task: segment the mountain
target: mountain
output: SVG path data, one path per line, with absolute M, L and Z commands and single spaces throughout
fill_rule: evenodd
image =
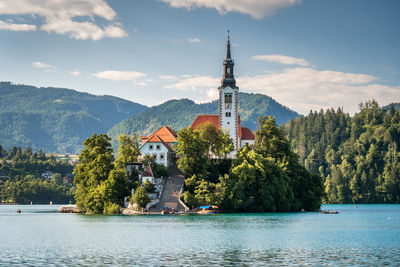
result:
M 198 114 L 217 114 L 218 110 L 218 100 L 202 104 L 197 104 L 191 100 L 187 99 L 180 99 L 178 100 L 171 100 L 157 106 L 152 107 L 139 114 L 131 116 L 131 117 L 122 121 L 109 130 L 108 133 L 114 140 L 122 133 L 128 134 L 137 133 L 141 135 L 147 135 L 153 132 L 163 125 L 167 125 L 177 130 L 190 126 L 193 121 Z M 275 116 L 278 124 L 285 123 L 291 119 L 296 118 L 299 114 L 278 103 L 270 97 L 260 94 L 239 93 L 239 112 L 241 119 L 242 126 L 248 127 L 254 131 L 257 127 L 257 118 L 261 115 L 268 115 Z
M 104 133 L 114 125 L 134 114 L 139 114 L 149 107 L 112 96 L 97 96 L 68 89 L 48 87 L 44 88 L 25 85 L 19 85 L 8 82 L 0 82 L 0 143 L 3 147 L 20 146 L 24 147 L 30 146 L 35 150 L 43 149 L 50 152 L 68 153 L 75 153 L 81 150 L 83 141 L 94 133 Z
M 388 110 L 390 110 L 391 106 L 392 107 L 396 110 L 400 110 L 400 103 L 391 103 L 391 104 L 384 106 L 383 105 L 383 109 Z

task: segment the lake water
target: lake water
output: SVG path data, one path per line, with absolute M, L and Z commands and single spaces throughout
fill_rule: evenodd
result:
M 315 213 L 224 214 L 208 216 L 91 216 L 72 214 L 60 214 L 56 212 L 59 206 L 35 205 L 31 206 L 0 206 L 0 266 L 78 266 L 118 265 L 183 266 L 260 266 L 271 265 L 275 266 L 306 265 L 352 266 L 356 265 L 375 266 L 400 266 L 400 205 L 360 205 L 356 208 L 352 205 L 323 205 L 323 209 L 337 209 L 341 214 L 335 215 Z M 15 213 L 19 209 L 23 210 L 21 214 Z

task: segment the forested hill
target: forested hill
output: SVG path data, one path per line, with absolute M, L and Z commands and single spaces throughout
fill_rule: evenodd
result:
M 309 171 L 321 174 L 325 182 L 325 191 L 327 195 L 327 201 L 331 203 L 400 203 L 400 111 L 395 109 L 398 104 L 380 108 L 376 101 L 364 103 L 361 107 L 360 112 L 351 117 L 340 109 L 336 111 L 332 109 L 324 111 L 311 113 L 305 117 L 299 117 L 281 126 L 286 138 L 290 140 L 292 149 L 299 155 L 300 160 Z
M 104 133 L 114 125 L 134 114 L 138 114 L 148 107 L 112 96 L 97 96 L 68 89 L 48 87 L 47 88 L 13 84 L 9 82 L 0 82 L 0 143 L 5 147 L 18 146 L 25 147 L 30 146 L 36 151 L 41 148 L 51 152 L 80 152 L 83 141 L 94 133 Z
M 391 106 L 392 107 L 396 110 L 400 110 L 400 103 L 394 103 L 390 104 L 386 106 L 382 107 L 385 108 L 383 109 L 390 110 Z
M 218 114 L 218 100 L 202 104 L 197 104 L 191 100 L 187 99 L 180 99 L 178 100 L 171 100 L 157 106 L 152 107 L 138 115 L 134 115 L 118 124 L 109 130 L 108 134 L 114 139 L 123 133 L 128 134 L 136 133 L 146 135 L 153 132 L 163 125 L 167 125 L 177 130 L 190 126 L 193 121 L 198 114 Z M 273 99 L 265 95 L 257 94 L 239 93 L 239 112 L 241 119 L 242 127 L 248 127 L 254 131 L 257 127 L 257 118 L 261 115 L 270 115 L 275 117 L 278 124 L 285 123 L 291 119 L 298 117 L 297 113 L 278 103 Z

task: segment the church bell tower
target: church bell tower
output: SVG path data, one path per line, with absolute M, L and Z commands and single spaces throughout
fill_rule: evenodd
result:
M 229 132 L 229 134 L 233 142 L 234 146 L 234 150 L 237 151 L 240 149 L 239 131 L 238 102 L 238 93 L 239 89 L 236 85 L 236 82 L 234 76 L 234 62 L 231 57 L 231 53 L 230 34 L 228 30 L 228 36 L 226 52 L 226 58 L 223 63 L 223 77 L 221 81 L 221 86 L 218 88 L 219 92 L 219 112 L 220 128 L 225 131 Z

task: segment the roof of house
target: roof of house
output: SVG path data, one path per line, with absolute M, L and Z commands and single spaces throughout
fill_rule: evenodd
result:
M 140 149 L 143 148 L 146 143 L 160 143 L 164 145 L 168 150 L 172 152 L 173 150 L 162 138 L 157 135 L 154 134 L 148 138 L 142 145 L 140 148 Z
M 150 139 L 151 136 L 156 135 L 160 138 L 165 142 L 168 143 L 172 143 L 177 142 L 177 134 L 172 129 L 167 126 L 163 126 L 160 128 L 150 136 L 148 138 Z
M 247 127 L 243 127 L 242 130 L 242 140 L 255 140 L 255 136 L 253 132 L 248 128 Z
M 145 170 L 142 174 L 143 177 L 154 177 L 153 171 L 150 164 L 149 164 Z
M 143 147 L 146 143 L 150 142 L 161 143 L 167 147 L 170 151 L 172 150 L 170 146 L 165 143 L 173 143 L 177 142 L 177 133 L 167 126 L 162 126 L 162 127 L 152 134 L 150 136 L 141 138 L 142 143 L 141 147 Z

